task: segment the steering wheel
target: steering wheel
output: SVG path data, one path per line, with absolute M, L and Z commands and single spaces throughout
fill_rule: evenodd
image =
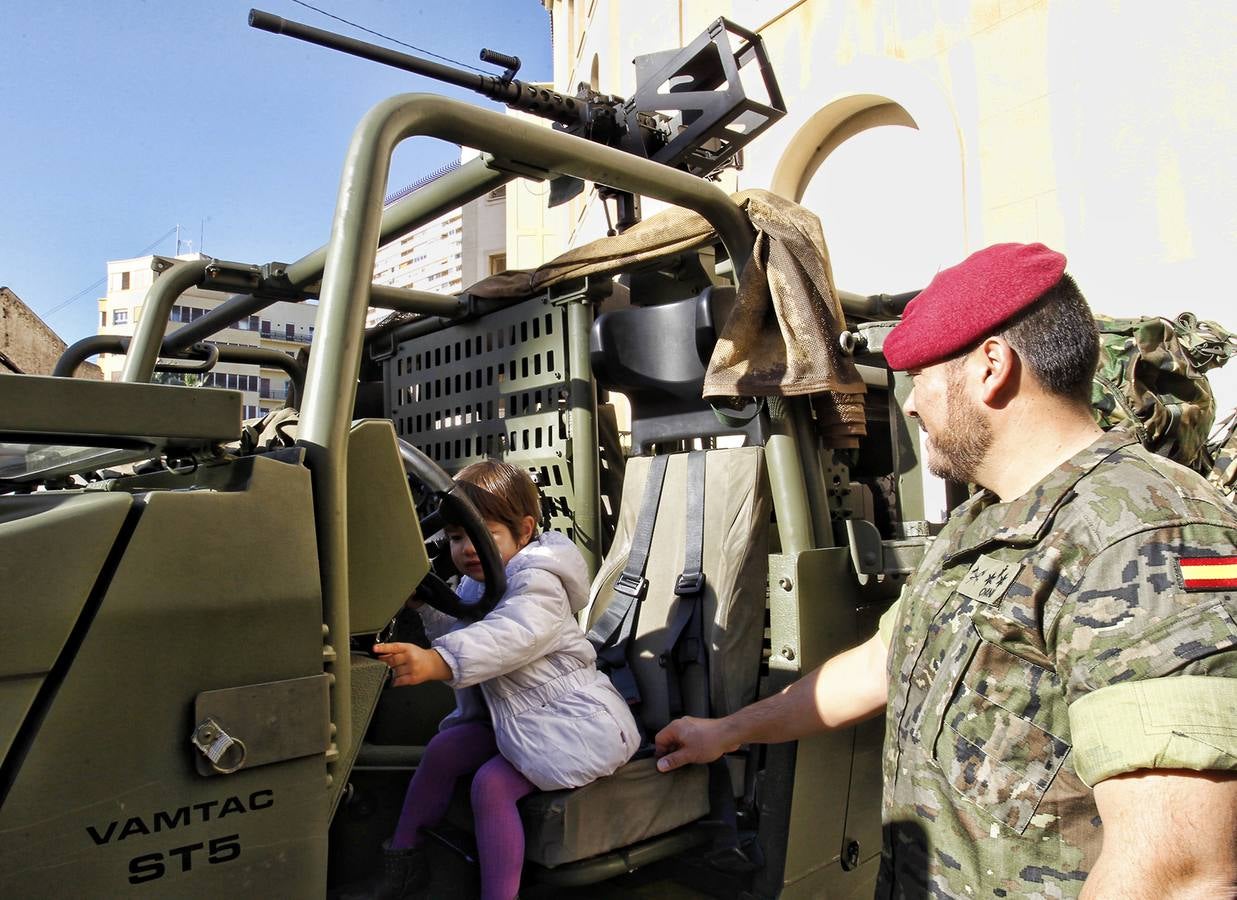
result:
M 401 438 L 397 438 L 400 452 L 406 472 L 428 489 L 434 509 L 420 521 L 422 533 L 426 535 L 434 533 L 446 524 L 462 527 L 477 552 L 484 576 L 484 591 L 477 601 L 465 601 L 438 575 L 431 570 L 416 588 L 416 598 L 455 618 L 473 620 L 480 620 L 495 607 L 506 589 L 505 571 L 500 554 L 488 529 L 476 508 L 463 492 L 457 490 L 457 483 L 436 463 L 420 450 Z

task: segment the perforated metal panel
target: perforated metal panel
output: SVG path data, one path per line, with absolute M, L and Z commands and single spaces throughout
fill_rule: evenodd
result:
M 571 512 L 574 506 L 569 453 L 566 332 L 566 312 L 545 298 L 535 298 L 484 317 L 404 342 L 384 364 L 388 414 L 400 435 L 452 473 L 486 457 L 500 458 L 533 472 L 541 489 L 549 527 L 573 537 Z

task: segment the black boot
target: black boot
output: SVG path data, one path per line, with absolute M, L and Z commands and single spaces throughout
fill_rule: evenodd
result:
M 423 848 L 391 849 L 388 842 L 383 842 L 383 870 L 382 877 L 371 896 L 376 900 L 403 900 L 428 883 L 430 874 L 425 852 Z

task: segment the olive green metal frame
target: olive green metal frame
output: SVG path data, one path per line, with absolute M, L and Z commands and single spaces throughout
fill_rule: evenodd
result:
M 346 529 L 346 440 L 355 400 L 367 305 L 383 305 L 449 318 L 464 310 L 457 298 L 429 293 L 374 289 L 371 275 L 379 241 L 404 233 L 518 176 L 549 177 L 560 172 L 697 211 L 715 228 L 738 273 L 750 258 L 754 234 L 740 208 L 717 185 L 612 148 L 433 94 L 405 94 L 383 101 L 370 110 L 355 129 L 345 160 L 329 243 L 281 270 L 286 282 L 304 295 L 321 274 L 315 345 L 306 378 L 299 431 L 314 489 L 325 619 L 333 645 L 342 646 L 349 632 Z M 772 404 L 773 432 L 765 447 L 782 552 L 793 555 L 831 541 L 822 500 L 826 495 L 803 402 Z M 186 289 L 207 283 L 212 260 L 172 261 L 147 294 L 143 316 L 129 349 L 121 379 L 132 382 L 148 382 L 161 349 L 179 350 L 283 297 L 237 295 L 200 319 L 164 337 L 173 304 Z M 478 149 L 487 154 L 383 211 L 382 204 L 393 149 L 406 138 L 427 135 Z M 347 746 L 351 738 L 349 655 L 339 652 L 333 665 L 332 704 L 336 745 Z M 597 444 L 591 409 L 572 414 L 573 438 L 581 452 Z M 589 498 L 599 494 L 597 466 L 585 463 L 574 471 L 578 496 Z M 585 304 L 571 304 L 572 334 L 587 334 Z M 577 462 L 590 454 L 576 453 Z
M 381 230 L 381 208 L 392 152 L 401 141 L 417 135 L 432 136 L 491 153 L 490 166 L 524 174 L 567 174 L 696 210 L 714 226 L 739 272 L 750 257 L 754 234 L 738 206 L 716 185 L 614 149 L 436 95 L 404 94 L 381 102 L 368 112 L 356 129 L 347 153 L 324 268 L 316 333 L 318 352 L 311 354 L 299 432 L 299 444 L 305 448 L 314 486 L 325 616 L 332 642 L 339 645 L 349 633 L 346 534 L 346 471 L 347 431 L 353 408 L 364 333 L 365 304 Z M 767 447 L 783 552 L 806 550 L 814 541 L 794 411 L 789 408 Z M 347 654 L 339 654 L 333 673 L 333 713 L 340 746 L 350 741 L 349 678 Z M 577 484 L 577 490 L 591 497 L 597 485 Z
M 303 391 L 305 374 L 305 365 L 295 358 L 277 350 L 260 347 L 228 345 L 203 344 L 175 354 L 176 359 L 195 360 L 192 349 L 211 350 L 218 361 L 255 365 L 282 370 L 289 378 L 294 389 L 293 405 L 299 404 L 299 398 Z M 58 377 L 72 377 L 78 366 L 88 358 L 99 353 L 127 353 L 132 338 L 121 335 L 93 335 L 75 342 L 64 351 L 54 367 L 52 375 Z M 182 367 L 166 366 L 163 371 L 184 371 Z

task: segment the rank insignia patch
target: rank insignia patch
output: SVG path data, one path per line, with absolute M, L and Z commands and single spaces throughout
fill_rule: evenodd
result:
M 1202 557 L 1184 558 L 1178 560 L 1183 588 L 1188 591 L 1237 588 L 1237 557 Z
M 1001 561 L 982 554 L 972 566 L 957 588 L 959 594 L 970 599 L 987 604 L 992 604 L 998 602 L 1023 567 L 1019 564 Z

